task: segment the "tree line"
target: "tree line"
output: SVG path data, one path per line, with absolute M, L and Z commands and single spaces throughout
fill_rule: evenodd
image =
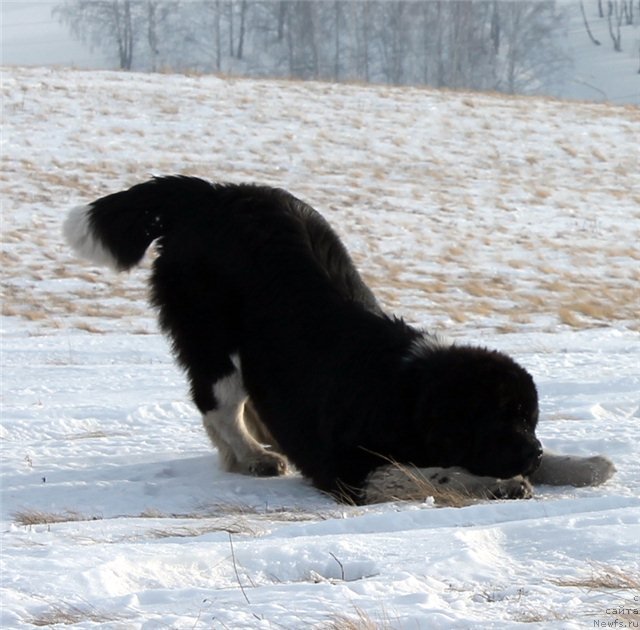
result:
M 206 0 L 194 1 L 164 0 L 70 0 L 57 4 L 53 14 L 87 42 L 115 55 L 120 68 L 128 70 L 199 72 L 249 76 L 423 85 L 520 93 L 536 92 L 558 79 L 569 63 L 559 37 L 566 25 L 555 0 L 507 2 L 496 0 L 434 0 L 430 1 L 334 0 Z M 623 15 L 634 12 L 633 0 L 606 0 Z

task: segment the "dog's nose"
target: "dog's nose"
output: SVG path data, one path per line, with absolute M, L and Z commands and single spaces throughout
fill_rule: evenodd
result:
M 532 452 L 530 464 L 529 469 L 525 474 L 532 474 L 539 466 L 542 458 L 543 452 L 541 445 L 537 445 Z

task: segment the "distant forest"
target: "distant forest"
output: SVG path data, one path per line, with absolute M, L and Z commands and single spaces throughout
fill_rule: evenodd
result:
M 489 90 L 511 93 L 533 93 L 560 79 L 570 63 L 562 45 L 566 22 L 561 3 L 550 0 L 542 1 L 454 0 L 408 1 L 282 0 L 278 1 L 230 0 L 176 1 L 169 0 L 71 0 L 55 5 L 54 15 L 85 41 L 113 55 L 121 69 L 133 70 L 217 73 L 240 76 L 351 81 Z M 640 0 L 589 0 L 598 4 L 599 16 L 608 20 L 613 44 L 622 24 L 638 22 Z M 585 11 L 585 29 L 590 30 Z

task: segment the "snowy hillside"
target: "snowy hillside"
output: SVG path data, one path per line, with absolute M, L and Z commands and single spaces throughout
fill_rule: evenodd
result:
M 492 628 L 579 628 L 640 623 L 640 449 L 637 436 L 640 413 L 640 193 L 638 108 L 420 90 L 155 75 L 6 68 L 2 73 L 2 451 L 1 490 L 2 571 L 0 628 L 73 624 L 79 628 L 320 628 L 381 627 L 409 629 Z M 358 508 L 338 506 L 295 475 L 277 479 L 253 479 L 220 472 L 180 374 L 145 302 L 146 269 L 120 276 L 75 259 L 61 240 L 60 225 L 69 207 L 159 174 L 187 173 L 215 180 L 256 181 L 283 186 L 321 210 L 341 234 L 362 271 L 386 306 L 414 323 L 509 352 L 533 373 L 540 391 L 542 417 L 539 435 L 548 448 L 578 454 L 607 453 L 619 472 L 602 488 L 539 488 L 531 501 L 494 502 L 459 508 L 435 506 L 433 501 Z

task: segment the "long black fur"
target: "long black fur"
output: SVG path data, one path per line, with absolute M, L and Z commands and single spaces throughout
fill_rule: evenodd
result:
M 380 466 L 392 461 L 423 467 L 460 466 L 477 475 L 505 478 L 534 471 L 542 453 L 535 432 L 538 415 L 537 391 L 529 373 L 508 356 L 484 348 L 443 344 L 399 319 L 385 314 L 358 274 L 343 244 L 325 220 L 309 206 L 283 190 L 253 185 L 212 184 L 196 178 L 161 177 L 98 200 L 87 208 L 88 234 L 114 258 L 114 267 L 125 270 L 138 263 L 154 239 L 158 250 L 151 278 L 152 302 L 158 309 L 162 328 L 171 338 L 177 359 L 187 372 L 194 402 L 203 414 L 217 406 L 212 385 L 234 372 L 233 355 L 239 356 L 244 386 L 258 414 L 285 454 L 318 488 L 359 502 L 368 476 Z

